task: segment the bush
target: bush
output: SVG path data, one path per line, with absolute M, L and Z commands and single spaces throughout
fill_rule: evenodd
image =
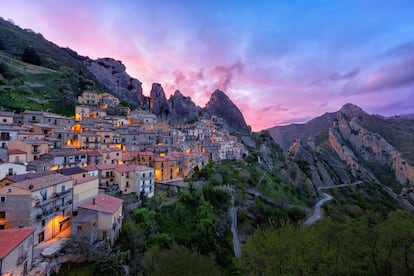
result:
M 26 47 L 22 55 L 22 61 L 35 65 L 41 65 L 41 60 L 39 56 L 34 49 L 30 47 Z

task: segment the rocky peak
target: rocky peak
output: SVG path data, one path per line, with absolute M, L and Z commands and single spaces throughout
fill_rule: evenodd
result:
M 124 100 L 133 102 L 139 105 L 143 103 L 144 98 L 142 92 L 142 83 L 138 80 L 129 76 L 126 72 L 126 68 L 124 64 L 120 61 L 110 58 L 100 58 L 95 60 L 87 59 L 85 63 L 88 69 L 96 78 L 102 84 L 120 98 Z
M 242 114 L 235 104 L 233 103 L 225 93 L 219 90 L 215 90 L 211 96 L 209 102 L 205 105 L 205 110 L 210 116 L 215 115 L 223 118 L 225 125 L 230 129 L 241 132 L 249 132 L 249 129 L 246 123 Z
M 356 105 L 350 103 L 346 103 L 339 111 L 339 115 L 341 118 L 341 114 L 344 117 L 348 118 L 359 117 L 368 115 L 365 111 Z
M 169 116 L 171 112 L 170 109 L 169 104 L 166 98 L 165 93 L 161 84 L 157 83 L 153 83 L 152 86 L 150 93 L 150 110 L 153 114 L 157 115 L 157 117 L 164 121 L 168 120 Z
M 170 123 L 174 124 L 177 123 L 182 123 L 187 121 L 193 119 L 197 118 L 199 113 L 199 109 L 191 99 L 191 97 L 186 97 L 177 89 L 174 94 L 174 95 L 170 96 L 169 100 L 168 100 L 171 113 L 170 116 Z

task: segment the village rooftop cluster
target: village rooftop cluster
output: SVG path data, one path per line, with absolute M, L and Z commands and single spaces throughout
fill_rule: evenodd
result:
M 91 244 L 98 242 L 113 244 L 119 234 L 123 219 L 122 200 L 116 197 L 117 194 L 134 194 L 138 196 L 153 197 L 156 189 L 180 182 L 190 176 L 195 168 L 201 169 L 210 161 L 218 162 L 224 159 L 238 159 L 248 153 L 243 145 L 223 127 L 223 119 L 215 116 L 172 126 L 164 122 L 160 122 L 154 114 L 144 110 L 137 110 L 130 112 L 129 108 L 119 106 L 120 100 L 111 94 L 85 90 L 78 98 L 74 117 L 67 117 L 53 113 L 27 110 L 19 114 L 11 112 L 0 111 L 0 257 L 2 274 L 26 275 L 32 266 L 33 247 L 41 243 L 60 236 L 86 235 Z

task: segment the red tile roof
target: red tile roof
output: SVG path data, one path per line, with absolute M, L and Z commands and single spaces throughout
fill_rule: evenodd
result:
M 97 169 L 100 170 L 104 170 L 113 169 L 118 165 L 114 164 L 99 164 L 101 165 L 96 165 Z
M 103 155 L 99 152 L 100 151 L 94 150 L 90 151 L 85 151 L 83 152 L 87 153 L 88 156 L 93 157 L 99 157 Z
M 103 194 L 100 194 L 94 198 L 89 200 L 81 204 L 79 207 L 82 208 L 108 213 L 114 214 L 122 205 L 123 200 L 122 200 L 118 198 Z M 95 203 L 94 205 L 94 200 L 95 198 Z
M 6 256 L 14 249 L 19 245 L 30 235 L 34 232 L 35 228 L 29 227 L 23 227 L 25 228 L 5 229 L 0 231 L 0 259 L 2 259 Z
M 96 165 L 93 164 L 85 167 L 82 167 L 87 171 L 91 171 L 98 170 L 98 167 L 97 169 Z
M 100 179 L 96 176 L 88 176 L 83 178 L 77 179 L 74 180 L 74 185 L 82 184 L 88 182 L 93 181 L 91 180 Z
M 151 167 L 144 166 L 138 165 L 131 165 L 130 167 L 135 171 L 145 171 L 152 170 L 152 171 L 155 170 Z
M 26 152 L 18 149 L 8 149 L 8 153 L 9 155 L 22 154 L 26 154 Z
M 118 165 L 115 169 L 117 171 L 121 173 L 126 172 L 130 172 L 134 170 L 127 165 L 123 164 L 122 165 Z

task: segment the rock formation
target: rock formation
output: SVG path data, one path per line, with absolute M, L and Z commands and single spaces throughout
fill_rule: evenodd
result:
M 209 101 L 206 105 L 204 110 L 209 116 L 215 115 L 223 118 L 225 125 L 230 129 L 240 132 L 244 132 L 245 133 L 250 131 L 246 123 L 242 114 L 235 104 L 231 101 L 225 93 L 219 90 L 215 90 L 211 96 Z
M 153 83 L 152 86 L 150 93 L 150 111 L 157 116 L 160 120 L 164 121 L 168 121 L 171 111 L 170 112 L 169 102 L 167 101 L 163 87 L 158 83 Z
M 134 103 L 138 105 L 142 105 L 144 101 L 142 90 L 142 83 L 138 80 L 129 76 L 126 72 L 126 68 L 121 61 L 118 61 L 111 58 L 100 58 L 96 60 L 86 60 L 85 63 L 88 69 L 96 78 L 101 83 L 108 89 L 121 99 Z
M 172 95 L 171 95 L 168 102 L 169 102 L 170 109 L 171 111 L 169 120 L 171 124 L 180 123 L 184 123 L 188 121 L 193 119 L 197 119 L 199 115 L 199 109 L 191 99 L 190 97 L 186 97 L 178 90 Z

